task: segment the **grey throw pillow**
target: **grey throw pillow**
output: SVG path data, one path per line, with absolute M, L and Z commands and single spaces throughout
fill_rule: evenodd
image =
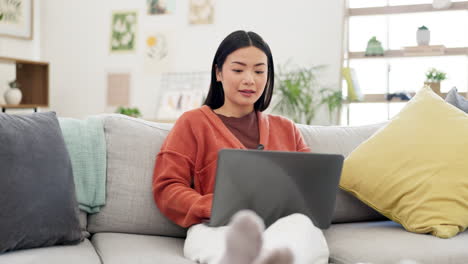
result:
M 0 253 L 13 250 L 49 246 L 59 244 L 72 244 L 80 242 L 82 238 L 78 216 L 78 210 L 74 186 L 71 163 L 55 113 L 49 112 L 47 113 L 36 113 L 28 115 L 16 115 L 0 114 Z
M 466 113 L 468 113 L 468 100 L 466 99 L 458 93 L 456 88 L 454 86 L 448 93 L 446 97 L 445 101 L 453 105 Z

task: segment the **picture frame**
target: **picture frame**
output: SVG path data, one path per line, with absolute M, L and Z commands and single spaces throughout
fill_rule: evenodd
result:
M 0 36 L 4 36 L 8 37 L 31 40 L 33 36 L 33 20 L 34 0 L 0 0 Z
M 138 10 L 126 10 L 124 11 L 113 11 L 112 14 L 111 26 L 110 45 L 110 53 L 123 52 L 133 52 L 136 50 L 137 34 L 137 30 Z
M 157 99 L 156 120 L 163 122 L 172 122 L 179 118 L 184 112 L 197 108 L 202 106 L 206 98 L 211 80 L 211 72 L 207 71 L 196 71 L 194 72 L 170 72 L 162 73 L 160 87 L 164 87 L 164 91 L 157 92 Z
M 174 14 L 175 10 L 176 0 L 147 0 L 146 3 L 147 15 L 161 15 Z
M 215 4 L 215 0 L 190 0 L 189 3 L 189 12 L 188 16 L 189 20 L 189 24 L 193 25 L 212 24 L 214 23 Z

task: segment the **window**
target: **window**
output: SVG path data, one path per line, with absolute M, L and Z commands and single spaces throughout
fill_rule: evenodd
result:
M 448 78 L 441 83 L 441 92 L 446 93 L 453 87 L 457 87 L 458 91 L 464 93 L 468 92 L 468 1 L 452 1 L 450 8 L 442 10 L 432 8 L 432 1 L 424 0 L 348 0 L 347 17 L 345 21 L 345 51 L 343 63 L 343 67 L 350 67 L 355 70 L 361 91 L 364 95 L 364 102 L 348 103 L 344 109 L 343 124 L 356 125 L 374 123 L 384 121 L 395 115 L 405 104 L 404 102 L 386 101 L 386 94 L 403 92 L 412 94 L 424 85 L 426 71 L 431 67 L 446 72 Z M 437 55 L 427 54 L 409 56 L 404 54 L 404 47 L 417 46 L 416 37 L 416 30 L 424 24 L 431 32 L 430 45 L 443 45 L 446 53 Z M 384 56 L 368 57 L 364 55 L 368 40 L 374 36 L 381 42 L 384 50 Z M 346 84 L 342 88 L 346 90 Z

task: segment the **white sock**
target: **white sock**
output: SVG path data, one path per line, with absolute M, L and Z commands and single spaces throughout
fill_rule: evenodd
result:
M 253 211 L 244 210 L 235 214 L 232 218 L 227 230 L 225 251 L 219 263 L 226 264 L 252 264 L 259 255 L 263 244 L 262 235 L 265 227 L 262 219 L 257 216 Z
M 270 251 L 263 256 L 258 258 L 253 264 L 293 264 L 294 260 L 294 257 L 292 252 L 289 248 L 285 247 L 281 247 L 283 248 L 276 248 Z

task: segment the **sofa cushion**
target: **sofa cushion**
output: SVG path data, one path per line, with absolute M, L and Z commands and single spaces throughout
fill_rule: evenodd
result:
M 0 114 L 0 228 L 0 253 L 6 251 L 63 244 L 79 243 L 82 238 L 78 216 L 78 208 L 75 193 L 71 163 L 55 113 L 49 112 L 24 115 L 16 115 Z
M 88 238 L 90 235 L 88 231 L 87 230 L 87 213 L 81 210 L 79 210 L 79 221 L 82 234 L 82 235 L 84 238 Z
M 92 241 L 104 264 L 132 264 L 136 263 L 143 264 L 165 263 L 176 264 L 195 264 L 183 256 L 183 251 L 184 239 L 167 237 L 129 234 L 107 233 L 98 233 L 93 236 Z
M 156 156 L 172 125 L 154 123 L 121 115 L 111 115 L 104 118 L 104 126 L 107 148 L 107 163 L 106 204 L 98 214 L 88 215 L 88 229 L 91 233 L 102 232 L 116 232 L 160 235 L 180 237 L 185 237 L 186 230 L 176 225 L 161 214 L 154 201 L 152 190 L 152 180 Z
M 356 126 L 321 126 L 297 125 L 301 132 L 307 145 L 311 148 L 312 152 L 317 153 L 342 154 L 346 157 L 360 144 L 366 140 L 378 130 L 383 127 L 386 123 L 381 123 L 372 125 Z M 337 194 L 334 214 L 332 222 L 334 223 L 379 220 L 387 219 L 376 211 L 366 205 L 355 197 L 340 189 Z
M 445 99 L 445 101 L 453 105 L 466 113 L 468 113 L 468 100 L 459 94 L 457 90 L 454 86 L 448 93 Z
M 0 264 L 31 264 L 36 263 L 59 264 L 102 264 L 93 246 L 89 240 L 87 239 L 77 245 L 55 246 L 44 248 L 40 248 L 21 250 L 10 252 L 0 255 Z
M 450 105 L 443 100 L 428 87 L 423 87 L 390 123 L 357 148 L 345 161 L 340 186 L 393 220 L 402 224 L 408 231 L 420 233 L 429 233 L 442 238 L 449 238 L 466 229 L 468 225 L 468 193 L 466 188 L 468 184 L 466 156 L 468 156 L 468 115 L 462 111 Z
M 450 239 L 440 239 L 431 235 L 411 233 L 406 231 L 401 225 L 391 221 L 381 221 L 377 222 L 334 224 L 324 232 L 330 251 L 330 262 L 336 264 L 374 263 L 385 264 L 396 264 L 403 260 L 412 260 L 417 263 L 432 264 L 458 264 L 467 263 L 468 255 L 467 244 L 468 246 L 468 232 L 461 233 L 457 236 Z

